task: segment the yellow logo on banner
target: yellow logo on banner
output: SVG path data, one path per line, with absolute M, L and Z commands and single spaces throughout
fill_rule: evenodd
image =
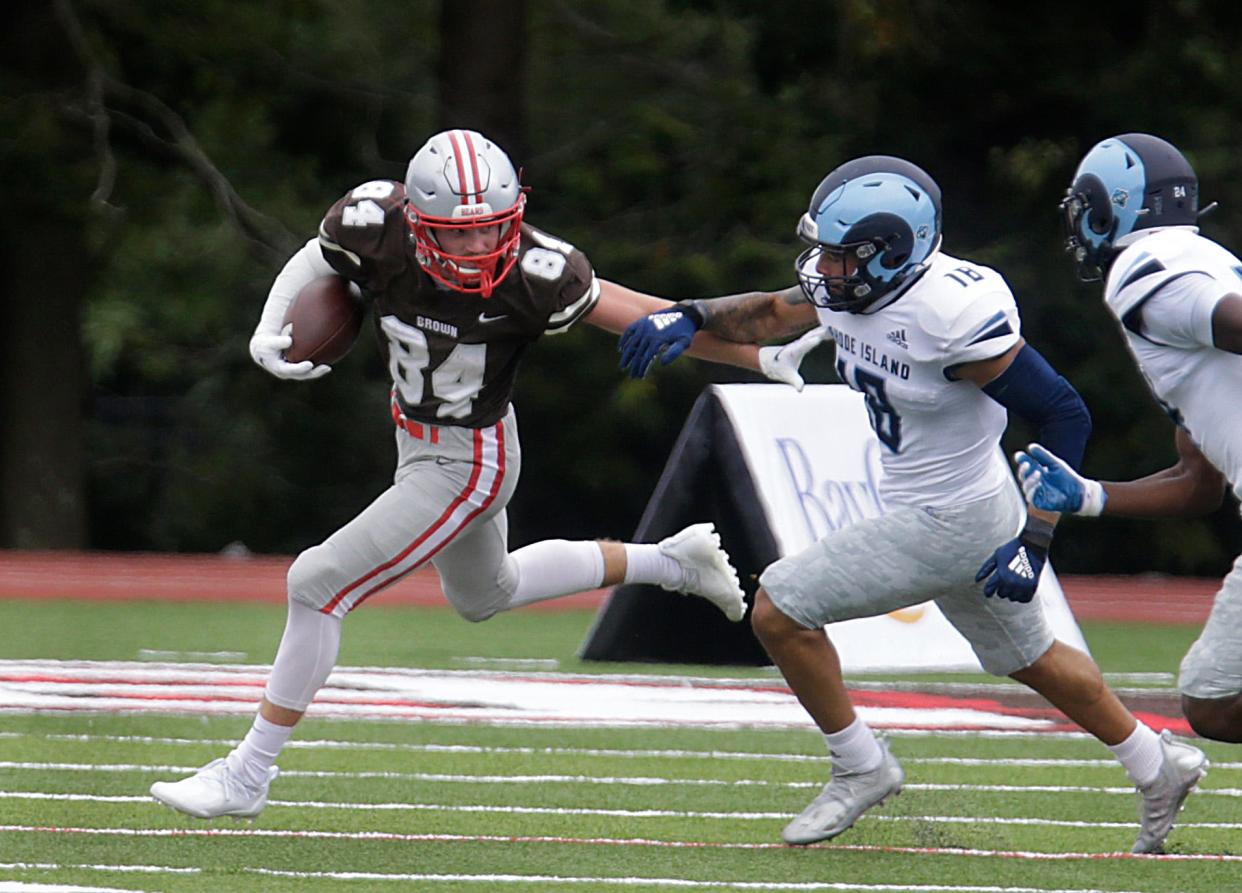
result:
M 913 624 L 922 619 L 926 611 L 924 606 L 920 605 L 889 612 L 888 616 L 900 622 Z

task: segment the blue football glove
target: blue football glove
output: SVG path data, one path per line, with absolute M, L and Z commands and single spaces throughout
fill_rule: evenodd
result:
M 1020 536 L 999 547 L 980 569 L 975 578 L 976 582 L 987 580 L 983 590 L 986 597 L 998 596 L 1012 601 L 1024 603 L 1030 602 L 1035 595 L 1040 575 L 1048 554 L 1047 548 L 1033 543 L 1026 537 Z
M 662 365 L 667 365 L 679 357 L 690 345 L 701 324 L 681 309 L 670 308 L 650 314 L 631 323 L 622 334 L 618 346 L 621 356 L 619 367 L 633 378 L 644 378 L 658 356 Z
M 1059 457 L 1038 443 L 1028 445 L 1027 451 L 1013 454 L 1027 502 L 1038 509 L 1055 512 L 1095 516 L 1102 512 L 1107 496 L 1100 482 L 1082 477 Z

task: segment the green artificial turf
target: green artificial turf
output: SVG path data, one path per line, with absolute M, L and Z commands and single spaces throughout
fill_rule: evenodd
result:
M 157 891 L 284 890 L 572 891 L 662 890 L 1172 891 L 1218 893 L 1238 888 L 1238 862 L 1111 858 L 1128 850 L 1135 833 L 1135 797 L 1120 767 L 1092 740 L 1061 736 L 892 735 L 892 748 L 907 770 L 907 789 L 832 843 L 805 849 L 778 846 L 780 829 L 828 777 L 823 757 L 823 742 L 811 730 L 555 728 L 450 723 L 307 719 L 279 761 L 285 774 L 272 785 L 272 804 L 254 823 L 185 819 L 146 797 L 147 787 L 222 755 L 250 723 L 243 717 L 0 713 L 0 881 Z M 0 658 L 139 660 L 150 654 L 230 652 L 232 664 L 271 661 L 284 612 L 270 605 L 0 601 L 0 628 L 21 633 L 0 639 Z M 520 612 L 474 626 L 441 609 L 375 607 L 349 616 L 341 664 L 467 669 L 467 658 L 557 660 L 560 671 L 702 674 L 703 667 L 583 664 L 574 656 L 592 619 L 588 612 Z M 1215 767 L 1169 840 L 1172 852 L 1188 856 L 1226 856 L 1238 851 L 1238 790 L 1242 784 L 1234 747 L 1206 745 Z M 1171 673 L 1195 630 L 1128 624 L 1086 624 L 1084 634 L 1105 671 Z M 771 677 L 771 670 L 715 667 L 714 674 Z M 991 679 L 969 675 L 936 677 L 964 682 Z

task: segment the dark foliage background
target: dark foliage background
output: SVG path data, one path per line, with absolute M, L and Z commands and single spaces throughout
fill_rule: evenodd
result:
M 532 188 L 529 219 L 586 250 L 601 275 L 672 299 L 791 285 L 795 221 L 822 174 L 848 157 L 880 151 L 912 158 L 940 180 L 946 200 L 946 250 L 1001 268 L 1020 299 L 1027 335 L 1085 395 L 1097 423 L 1085 470 L 1099 477 L 1134 477 L 1172 461 L 1172 430 L 1148 395 L 1094 289 L 1076 284 L 1062 251 L 1056 204 L 1080 155 L 1101 137 L 1133 130 L 1156 132 L 1181 146 L 1200 172 L 1203 196 L 1224 206 L 1203 228 L 1228 246 L 1242 247 L 1242 166 L 1237 153 L 1242 86 L 1235 69 L 1242 19 L 1227 2 L 1047 2 L 1036 8 L 969 0 L 850 0 L 756 4 L 739 0 L 592 0 L 585 2 L 458 1 L 446 17 L 439 2 L 163 0 L 22 2 L 11 5 L 10 27 L 0 41 L 0 174 L 7 212 L 0 220 L 0 257 L 8 274 L 0 310 L 0 546 L 215 551 L 236 540 L 259 552 L 292 552 L 318 541 L 387 485 L 393 456 L 384 372 L 369 342 L 316 384 L 278 382 L 251 365 L 245 347 L 272 276 L 338 196 L 364 179 L 402 176 L 406 159 L 431 132 L 450 125 L 499 128 Z M 525 447 L 524 478 L 510 512 L 515 545 L 548 536 L 625 536 L 632 531 L 692 400 L 708 381 L 746 379 L 738 370 L 681 362 L 640 383 L 618 376 L 612 337 L 588 327 L 541 343 L 527 362 L 517 396 Z M 1063 571 L 1222 573 L 1237 550 L 1239 526 L 1233 501 L 1212 517 L 1188 522 L 1068 522 L 1056 548 Z M 832 380 L 830 350 L 807 362 L 811 380 Z

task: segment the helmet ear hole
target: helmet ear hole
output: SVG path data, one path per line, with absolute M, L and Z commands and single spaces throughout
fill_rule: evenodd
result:
M 861 229 L 866 229 L 877 235 L 881 252 L 880 265 L 887 270 L 901 270 L 910 260 L 915 242 L 914 234 L 908 221 L 897 214 L 888 212 L 880 212 L 868 216 L 857 225 Z
M 1096 235 L 1107 236 L 1113 228 L 1115 220 L 1107 187 L 1096 174 L 1086 173 L 1079 177 L 1073 184 L 1073 191 L 1082 195 L 1084 199 L 1084 224 Z

